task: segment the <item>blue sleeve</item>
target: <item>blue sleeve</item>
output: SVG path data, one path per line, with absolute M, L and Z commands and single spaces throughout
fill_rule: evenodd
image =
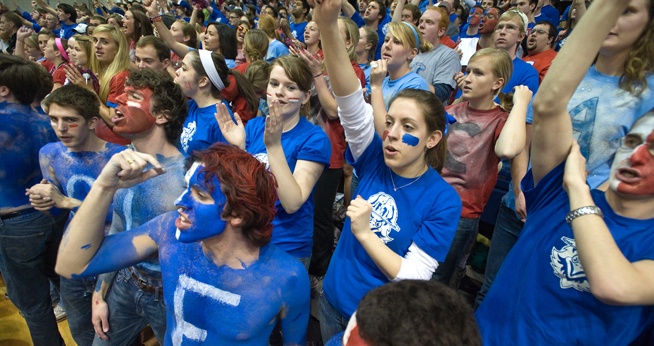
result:
M 540 86 L 538 71 L 534 68 L 532 66 L 528 66 L 530 67 L 528 72 L 525 76 L 525 85 L 533 92 L 534 98 Z M 533 96 L 532 99 L 533 101 Z
M 24 11 L 22 11 L 22 17 L 26 20 L 32 23 L 34 23 L 34 22 L 31 16 L 28 12 Z
M 220 10 L 215 7 L 214 6 L 212 2 L 212 6 L 214 9 L 210 16 L 210 21 L 217 21 L 221 23 L 224 23 L 229 24 L 229 22 L 228 20 Z
M 444 182 L 445 187 L 440 195 L 435 202 L 430 211 L 430 213 L 420 226 L 417 232 L 412 239 L 420 249 L 424 251 L 431 257 L 440 262 L 444 261 L 448 253 L 456 232 L 461 214 L 462 207 L 462 203 L 457 192 Z
M 376 166 L 385 165 L 383 154 L 383 143 L 380 137 L 375 132 L 372 141 L 358 159 L 355 161 L 350 150 L 349 145 L 346 150 L 345 157 L 347 162 L 354 167 L 360 180 L 364 174 L 365 174 L 374 172 Z M 371 166 L 370 172 L 369 173 L 367 168 Z
M 33 23 L 33 28 L 34 32 L 38 33 L 39 32 L 40 32 L 42 28 L 39 24 L 35 23 Z
M 96 13 L 101 16 L 103 16 L 103 14 L 100 8 L 96 8 Z
M 448 100 L 453 90 L 451 86 L 447 84 L 440 83 L 434 85 L 435 93 L 438 98 L 443 102 L 446 100 Z
M 316 127 L 312 134 L 307 139 L 303 144 L 298 154 L 297 159 L 325 164 L 325 169 L 329 168 L 331 153 L 331 144 L 325 132 L 320 127 Z
M 324 346 L 345 346 L 342 344 L 342 340 L 344 335 L 344 331 L 335 335 L 331 338 L 328 341 Z
M 177 211 L 172 211 L 161 215 L 128 232 L 122 232 L 105 237 L 99 248 L 84 271 L 78 275 L 73 275 L 73 278 L 77 278 L 93 276 L 104 273 L 111 272 L 137 264 L 141 262 L 157 252 L 158 248 L 156 245 L 137 250 L 133 242 L 136 237 L 146 236 L 154 242 L 158 244 L 161 239 L 162 231 L 174 229 L 174 222 L 177 217 Z
M 365 26 L 365 22 L 361 16 L 358 12 L 359 11 L 355 11 L 351 18 L 357 25 L 360 28 L 364 26 Z
M 521 183 L 522 188 L 525 198 L 527 209 L 527 214 L 529 215 L 539 210 L 547 207 L 554 199 L 558 199 L 561 194 L 566 194 L 566 193 L 562 186 L 566 160 L 546 174 L 538 183 L 538 185 L 534 186 L 533 173 L 530 168 Z
M 569 5 L 564 12 L 562 16 L 561 21 L 567 21 L 570 9 L 571 9 L 571 5 Z

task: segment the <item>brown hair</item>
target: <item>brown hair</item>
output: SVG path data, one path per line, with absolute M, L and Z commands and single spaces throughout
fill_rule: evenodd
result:
M 313 75 L 307 63 L 302 59 L 298 57 L 287 55 L 279 56 L 272 65 L 271 70 L 276 66 L 280 66 L 284 71 L 286 75 L 289 79 L 297 84 L 300 90 L 306 92 L 310 91 L 313 83 Z M 310 106 L 308 102 L 302 106 L 300 110 L 300 115 L 304 117 L 308 117 L 310 113 Z
M 269 44 L 269 41 L 267 36 L 262 30 L 254 29 L 248 31 L 245 35 L 242 49 L 244 54 L 247 54 L 251 62 L 262 60 L 266 56 Z
M 620 87 L 636 96 L 640 96 L 644 90 L 648 87 L 647 77 L 654 69 L 654 0 L 647 0 L 648 6 L 648 14 L 649 20 L 644 31 L 632 47 L 630 51 L 624 67 L 624 71 L 619 82 Z
M 269 15 L 263 15 L 260 16 L 258 24 L 258 29 L 262 30 L 270 38 L 276 39 L 281 41 L 281 37 L 279 33 L 276 29 L 276 23 L 274 18 Z
M 266 88 L 269 81 L 270 75 L 270 64 L 263 60 L 259 60 L 253 62 L 246 68 L 245 77 L 249 80 L 252 85 L 254 89 L 259 89 Z

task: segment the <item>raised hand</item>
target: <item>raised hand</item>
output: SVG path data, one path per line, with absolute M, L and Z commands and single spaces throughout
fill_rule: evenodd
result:
M 309 66 L 314 76 L 319 75 L 322 71 L 322 61 L 319 56 L 314 56 L 305 49 L 300 49 L 293 47 L 288 47 L 291 54 L 295 55 L 303 59 Z
M 528 105 L 531 101 L 533 94 L 533 93 L 527 86 L 522 85 L 514 87 L 513 104 L 515 105 L 520 103 Z
M 159 175 L 165 173 L 165 169 L 161 165 L 154 157 L 148 154 L 140 153 L 127 149 L 128 150 L 115 154 L 102 170 L 95 183 L 104 188 L 116 190 L 120 188 L 128 188 L 143 182 L 151 178 Z M 154 168 L 144 171 L 149 162 Z
M 27 38 L 31 36 L 34 32 L 32 29 L 26 26 L 23 26 L 18 30 L 17 35 L 17 40 L 23 41 Z
M 336 21 L 341 12 L 342 0 L 308 0 L 309 4 L 314 7 L 313 12 L 313 18 L 319 26 L 324 25 L 328 25 L 331 23 L 336 23 Z
M 576 140 L 573 140 L 571 148 L 565 164 L 565 168 L 563 180 L 563 188 L 569 194 L 571 189 L 587 186 L 586 181 L 587 174 L 586 167 L 586 160 L 580 152 L 580 148 Z
M 281 138 L 283 127 L 282 115 L 281 113 L 280 106 L 278 101 L 274 101 L 269 109 L 269 114 L 266 118 L 265 130 L 264 135 L 264 143 L 267 148 L 277 145 L 281 145 Z
M 380 88 L 382 84 L 387 75 L 387 61 L 382 59 L 381 60 L 375 61 L 371 63 L 371 67 L 369 79 L 371 87 L 375 86 Z
M 245 141 L 246 135 L 242 121 L 240 117 L 237 113 L 234 113 L 235 124 L 233 121 L 226 106 L 222 103 L 218 103 L 216 106 L 216 110 L 215 117 L 222 133 L 225 138 L 230 144 L 239 146 L 241 149 L 245 149 Z

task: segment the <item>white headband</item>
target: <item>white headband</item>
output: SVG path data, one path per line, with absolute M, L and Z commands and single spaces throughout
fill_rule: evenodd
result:
M 528 20 L 527 16 L 522 12 L 518 10 L 512 10 L 509 12 L 514 12 L 520 15 L 520 16 L 522 20 L 524 25 L 525 31 L 527 30 L 529 21 Z
M 218 73 L 212 58 L 212 52 L 207 50 L 198 50 L 200 59 L 203 66 L 208 77 L 212 83 L 219 91 L 225 88 L 225 87 Z

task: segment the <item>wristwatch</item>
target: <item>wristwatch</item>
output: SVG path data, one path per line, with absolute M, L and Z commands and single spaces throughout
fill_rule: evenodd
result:
M 571 225 L 572 221 L 577 218 L 581 216 L 593 214 L 597 215 L 603 218 L 603 214 L 600 208 L 596 206 L 586 206 L 579 208 L 572 211 L 568 213 L 565 219 L 568 224 Z

